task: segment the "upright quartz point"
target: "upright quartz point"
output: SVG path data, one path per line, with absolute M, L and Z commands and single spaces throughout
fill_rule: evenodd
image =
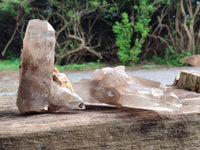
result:
M 67 87 L 63 87 L 53 82 L 54 61 L 55 47 L 55 31 L 51 25 L 46 21 L 39 20 L 35 18 L 34 20 L 30 20 L 27 27 L 25 36 L 23 42 L 22 58 L 20 66 L 19 79 L 19 87 L 17 97 L 17 104 L 18 108 L 21 113 L 34 112 L 45 112 L 50 110 L 48 109 L 54 110 L 63 106 L 67 106 L 68 107 L 73 106 L 73 108 L 77 108 L 82 102 L 82 100 L 79 96 L 67 89 Z

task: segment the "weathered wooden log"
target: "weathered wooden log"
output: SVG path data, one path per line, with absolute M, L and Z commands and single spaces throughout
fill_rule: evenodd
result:
M 189 71 L 183 70 L 176 78 L 173 85 L 181 89 L 185 89 L 190 91 L 194 91 L 195 92 L 200 93 L 200 72 L 196 71 Z
M 86 110 L 75 110 L 63 113 L 59 112 L 49 113 L 29 114 L 23 115 L 19 113 L 15 105 L 16 101 L 16 96 L 0 96 L 0 149 L 5 150 L 37 150 L 46 149 L 50 150 L 77 149 L 115 149 L 120 150 L 140 149 L 144 150 L 155 149 L 155 150 L 162 149 L 199 149 L 200 145 L 200 114 L 199 116 L 200 108 L 200 94 L 179 89 L 168 88 L 168 90 L 174 92 L 180 99 L 183 105 L 178 111 L 170 112 L 150 111 L 148 110 L 136 109 L 101 107 L 87 107 Z

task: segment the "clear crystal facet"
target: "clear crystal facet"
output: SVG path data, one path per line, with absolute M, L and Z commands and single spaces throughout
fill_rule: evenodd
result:
M 54 62 L 55 46 L 55 32 L 52 26 L 46 21 L 38 20 L 39 19 L 34 19 L 29 21 L 26 32 L 23 42 L 22 58 L 20 66 L 19 85 L 17 97 L 17 104 L 18 108 L 21 113 L 36 112 L 45 112 L 50 110 L 52 111 L 56 110 L 61 107 L 75 108 L 79 108 L 79 106 L 82 102 L 82 99 L 68 87 L 64 87 L 60 85 L 53 81 Z M 70 81 L 64 75 L 57 72 L 58 78 L 62 76 L 63 84 Z

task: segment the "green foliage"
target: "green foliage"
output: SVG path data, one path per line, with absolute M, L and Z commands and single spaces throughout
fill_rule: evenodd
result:
M 171 4 L 171 0 L 163 0 L 162 3 L 163 4 L 170 5 Z M 179 4 L 178 2 L 177 4 Z
M 65 70 L 69 71 L 73 71 L 82 70 L 80 71 L 92 70 L 101 68 L 105 67 L 105 64 L 103 64 L 99 62 L 95 63 L 96 62 L 89 62 L 91 63 L 76 64 L 69 64 L 64 66 L 60 66 L 56 65 L 55 67 L 59 69 L 61 71 L 67 71 Z
M 0 10 L 4 12 L 10 12 L 10 14 L 15 15 L 17 14 L 16 7 L 15 9 L 16 2 L 17 4 L 20 2 L 16 1 L 18 2 L 10 0 L 2 0 L 4 1 L 0 2 Z
M 121 62 L 125 65 L 132 63 L 133 66 L 139 59 L 138 55 L 140 54 L 142 46 L 148 34 L 151 29 L 149 26 L 149 24 L 151 20 L 151 16 L 152 12 L 156 9 L 151 5 L 150 5 L 148 0 L 139 0 L 138 5 L 134 5 L 133 8 L 136 12 L 135 16 L 136 20 L 134 26 L 129 20 L 128 15 L 125 11 L 122 15 L 122 19 L 121 22 L 116 22 L 114 26 L 113 27 L 113 31 L 116 35 L 116 44 L 119 48 L 118 52 L 118 56 Z M 115 11 L 115 7 L 110 7 L 109 12 L 111 12 Z M 134 4 L 138 3 L 134 0 L 133 0 Z M 132 42 L 132 38 L 134 39 L 134 43 Z M 133 36 L 133 32 L 135 32 L 134 34 Z M 132 44 L 133 46 L 130 45 Z
M 96 61 L 97 65 L 101 65 L 101 60 L 99 59 L 97 59 L 97 63 Z
M 95 65 L 100 65 L 101 62 L 97 56 L 86 49 L 83 48 L 80 52 L 69 53 L 69 55 L 64 55 L 72 50 L 78 49 L 83 42 L 88 47 L 102 55 L 105 58 L 112 56 L 116 49 L 114 47 L 112 41 L 116 40 L 116 45 L 119 47 L 117 55 L 122 64 L 127 65 L 133 65 L 138 62 L 140 53 L 144 50 L 144 43 L 147 39 L 148 34 L 153 35 L 155 32 L 156 38 L 149 36 L 147 44 L 148 43 L 156 42 L 145 46 L 146 53 L 145 56 L 149 57 L 152 50 L 161 56 L 165 53 L 166 55 L 162 57 L 156 57 L 154 56 L 152 60 L 163 64 L 172 65 L 180 65 L 179 60 L 183 57 L 191 54 L 184 52 L 180 52 L 179 44 L 181 48 L 186 49 L 187 42 L 185 36 L 185 32 L 183 28 L 180 28 L 180 33 L 184 34 L 183 37 L 179 38 L 179 30 L 175 31 L 176 22 L 174 17 L 180 6 L 180 2 L 178 0 L 177 2 L 169 0 L 138 0 L 117 0 L 113 1 L 107 0 L 88 0 L 84 1 L 56 0 L 49 0 L 42 3 L 38 0 L 0 0 L 0 28 L 1 36 L 0 51 L 3 51 L 12 35 L 16 25 L 17 25 L 17 31 L 12 41 L 7 48 L 6 55 L 0 58 L 9 59 L 9 62 L 13 62 L 15 57 L 20 55 L 20 50 L 22 47 L 22 41 L 27 23 L 29 19 L 47 19 L 54 28 L 56 32 L 57 39 L 56 50 L 57 56 L 66 56 L 63 59 L 63 64 L 67 64 L 65 61 L 78 63 L 90 60 L 90 56 L 95 61 Z M 164 38 L 167 42 L 169 45 L 165 52 L 159 52 L 160 50 L 166 42 L 160 41 L 158 37 Z M 198 39 L 199 20 L 197 18 L 194 30 L 195 35 L 195 39 Z M 198 44 L 190 50 L 199 55 L 199 46 Z M 192 17 L 187 15 L 187 27 L 191 24 Z M 158 17 L 162 18 L 161 23 L 164 25 L 158 29 Z M 192 1 L 194 11 L 196 6 L 196 1 Z M 172 45 L 177 49 L 173 51 Z M 175 18 L 183 19 L 182 16 Z M 80 68 L 75 65 L 73 68 Z M 109 32 L 112 28 L 113 33 Z M 143 66 L 148 68 L 150 66 Z M 189 3 L 186 0 L 185 3 Z M 170 39 L 168 36 L 171 35 Z M 154 45 L 156 45 L 154 50 Z
M 66 54 L 66 50 L 63 48 L 61 48 L 61 50 L 62 54 Z
M 99 2 L 101 1 L 97 0 L 92 0 L 94 1 L 89 1 L 90 4 L 92 8 L 95 8 L 99 6 Z
M 19 70 L 19 67 L 21 58 L 14 58 L 16 59 L 12 58 L 14 59 L 2 60 L 0 60 L 0 71 L 7 70 L 17 70 L 15 71 Z
M 169 66 L 183 66 L 184 64 L 180 62 L 180 58 L 181 59 L 184 57 L 190 56 L 193 54 L 189 52 L 185 52 L 184 49 L 180 54 L 175 52 L 172 46 L 169 45 L 167 49 L 166 48 L 166 53 L 164 57 L 160 57 L 152 56 L 154 57 L 150 60 L 156 62 L 160 64 L 165 64 Z
M 191 24 L 192 23 L 191 19 L 187 18 L 187 24 Z
M 129 23 L 128 15 L 125 11 L 122 15 L 122 19 L 121 22 L 116 22 L 114 26 L 113 27 L 113 31 L 116 35 L 116 44 L 119 48 L 118 53 L 117 53 L 120 60 L 123 64 L 124 65 L 128 64 L 130 59 L 132 59 L 131 56 L 130 52 L 134 50 L 131 50 L 131 36 L 133 31 L 132 26 L 133 25 L 130 21 Z M 133 52 L 132 53 L 133 55 Z
M 17 15 L 17 14 L 19 10 L 17 9 L 21 8 L 24 9 L 26 13 L 31 13 L 29 12 L 33 9 L 29 6 L 28 0 L 2 0 L 0 3 L 0 9 L 5 12 L 8 12 L 12 15 Z
M 113 6 L 109 8 L 108 12 L 112 13 L 116 11 L 116 7 Z
M 141 49 L 146 37 L 147 37 L 147 35 L 151 29 L 149 26 L 149 22 L 151 21 L 151 16 L 150 18 L 151 13 L 156 9 L 151 5 L 150 5 L 148 0 L 140 0 L 138 5 L 134 5 L 134 7 L 133 7 L 137 12 L 137 13 L 136 17 L 137 21 L 134 27 L 135 31 L 137 34 L 137 38 L 135 40 L 134 47 L 132 47 L 138 51 L 141 51 Z M 134 2 L 136 2 L 135 0 Z
M 63 66 L 57 66 L 59 65 L 54 66 L 56 67 L 61 71 L 67 71 L 65 70 L 69 71 L 84 70 L 93 70 L 98 68 L 102 68 L 106 66 L 104 65 L 106 64 L 100 63 L 100 60 L 97 60 L 97 63 L 93 62 L 81 64 L 71 64 Z M 20 62 L 21 58 L 11 58 L 13 59 L 4 60 L 0 60 L 0 71 L 7 70 L 13 70 L 18 71 L 19 69 Z
M 156 68 L 156 65 L 154 64 L 150 65 L 143 65 L 142 68 L 145 69 L 152 69 Z

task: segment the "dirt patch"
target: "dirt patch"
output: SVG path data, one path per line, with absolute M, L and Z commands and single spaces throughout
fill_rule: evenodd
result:
M 16 94 L 18 88 L 19 82 L 19 75 L 18 71 L 4 71 L 0 72 L 0 96 L 8 95 L 12 95 Z

